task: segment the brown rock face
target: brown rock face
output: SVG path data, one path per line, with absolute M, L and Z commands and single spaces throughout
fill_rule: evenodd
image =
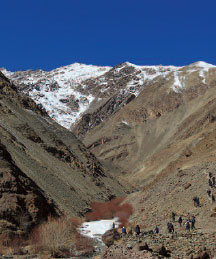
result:
M 19 230 L 21 234 L 22 233 L 28 233 L 34 225 L 38 224 L 42 221 L 47 219 L 48 216 L 58 216 L 58 210 L 52 200 L 47 197 L 39 187 L 16 166 L 6 148 L 4 145 L 0 144 L 0 226 L 1 224 L 0 230 L 1 234 L 6 232 L 11 235 Z
M 114 114 L 120 110 L 123 106 L 127 104 L 135 98 L 135 95 L 126 93 L 127 94 L 118 94 L 110 98 L 106 103 L 102 105 L 95 111 L 91 113 L 88 113 L 84 114 L 74 130 L 74 133 L 81 139 L 85 136 L 88 131 L 92 129 L 98 125 L 103 121 L 107 119 L 113 114 Z

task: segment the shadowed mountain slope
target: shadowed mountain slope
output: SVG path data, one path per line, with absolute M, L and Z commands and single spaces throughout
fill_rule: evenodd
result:
M 0 135 L 1 153 L 0 168 L 2 176 L 1 186 L 5 202 L 10 197 L 10 193 L 13 192 L 15 197 L 12 203 L 7 203 L 9 212 L 12 206 L 19 206 L 19 201 L 17 192 L 20 190 L 21 194 L 28 197 L 28 190 L 26 186 L 29 184 L 33 190 L 29 193 L 38 199 L 36 205 L 39 211 L 43 210 L 45 215 L 52 212 L 59 213 L 66 213 L 72 215 L 81 215 L 88 210 L 90 201 L 95 200 L 108 200 L 114 196 L 121 196 L 125 194 L 126 189 L 118 182 L 113 177 L 84 145 L 70 132 L 59 125 L 49 118 L 45 111 L 38 106 L 29 98 L 18 94 L 16 88 L 0 72 Z M 49 210 L 49 200 L 52 200 L 52 210 Z M 10 179 L 14 181 L 14 188 L 10 188 L 11 184 Z M 23 201 L 24 207 L 32 205 Z M 39 213 L 41 218 L 44 215 Z M 24 210 L 29 210 L 29 208 L 24 208 Z M 4 213 L 0 216 L 4 218 Z

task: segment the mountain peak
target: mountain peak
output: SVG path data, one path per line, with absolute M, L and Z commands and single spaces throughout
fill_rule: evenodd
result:
M 195 67 L 208 69 L 214 67 L 215 67 L 215 66 L 206 62 L 202 61 L 198 61 L 196 62 L 195 62 L 189 65 L 188 67 Z

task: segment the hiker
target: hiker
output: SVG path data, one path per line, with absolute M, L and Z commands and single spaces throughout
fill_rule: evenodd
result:
M 187 230 L 185 231 L 190 231 L 190 224 L 189 220 L 188 220 L 185 225 L 186 225 L 185 229 Z
M 215 186 L 215 177 L 213 175 L 212 180 L 212 185 Z
M 212 173 L 210 171 L 209 173 L 209 178 L 213 177 L 212 176 Z
M 215 196 L 212 194 L 211 199 L 213 204 L 215 201 Z
M 159 233 L 159 228 L 156 226 L 154 230 L 154 233 L 157 234 Z
M 136 225 L 135 230 L 136 235 L 139 236 L 140 232 L 140 228 L 139 225 Z
M 175 222 L 175 217 L 176 215 L 173 211 L 171 215 L 172 217 L 172 221 Z
M 168 229 L 169 234 L 170 233 L 174 232 L 174 227 L 172 223 L 170 222 L 169 221 L 167 225 Z
M 199 207 L 200 205 L 199 198 L 197 197 L 195 197 L 193 198 L 194 204 L 195 207 Z
M 211 191 L 209 188 L 207 191 L 208 197 L 210 197 Z
M 209 178 L 208 182 L 210 187 L 214 187 L 213 186 L 211 179 Z
M 180 217 L 179 215 L 178 222 L 181 228 L 182 222 L 183 221 L 181 215 Z
M 190 221 L 191 223 L 191 229 L 194 229 L 195 227 L 195 217 L 193 215 Z
M 122 233 L 125 233 L 126 235 L 126 229 L 123 225 L 122 229 Z
M 126 234 L 126 229 L 123 225 L 122 230 L 122 236 L 125 236 Z
M 200 206 L 200 202 L 198 196 L 197 198 L 197 207 L 199 207 Z
M 195 197 L 193 198 L 194 204 L 195 208 L 196 206 L 197 197 Z

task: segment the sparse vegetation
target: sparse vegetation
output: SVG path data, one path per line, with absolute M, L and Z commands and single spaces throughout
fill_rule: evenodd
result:
M 5 251 L 7 250 L 9 254 L 19 254 L 32 253 L 37 254 L 41 253 L 44 254 L 48 254 L 53 257 L 65 257 L 74 256 L 75 254 L 90 255 L 94 252 L 93 240 L 84 236 L 80 235 L 77 230 L 79 225 L 82 223 L 80 219 L 63 216 L 64 217 L 56 218 L 49 217 L 47 221 L 39 225 L 31 232 L 28 240 L 24 240 L 21 238 L 17 238 L 5 244 L 1 243 Z M 96 202 L 92 203 L 92 211 L 86 215 L 86 219 L 89 220 L 110 219 L 118 216 L 120 222 L 125 225 L 129 217 L 132 213 L 132 206 L 127 203 L 123 203 L 125 198 L 116 198 L 108 202 Z M 30 247 L 30 251 L 26 250 L 26 247 Z
M 46 254 L 52 257 L 56 257 L 57 258 L 73 256 L 76 254 L 85 255 L 91 255 L 94 251 L 93 240 L 89 238 L 80 235 L 77 230 L 79 225 L 81 224 L 81 220 L 77 218 L 71 218 L 64 216 L 60 218 L 55 218 L 49 217 L 47 221 L 39 225 L 33 229 L 28 238 L 21 236 L 15 236 L 12 238 L 7 237 L 5 234 L 0 235 L 0 255 L 4 254 L 9 255 L 40 254 L 44 255 Z
M 125 198 L 116 198 L 108 202 L 95 202 L 91 203 L 91 205 L 92 211 L 86 214 L 86 218 L 90 221 L 90 220 L 109 219 L 116 217 L 118 217 L 120 222 L 121 222 L 121 225 L 126 225 L 127 222 L 129 218 L 133 211 L 133 209 L 131 205 L 127 203 L 123 203 L 123 202 Z
M 36 254 L 41 251 L 46 251 L 50 253 L 52 257 L 65 257 L 73 255 L 76 249 L 85 253 L 92 253 L 94 249 L 93 248 L 93 243 L 90 239 L 85 237 L 81 237 L 77 230 L 78 225 L 81 223 L 78 219 L 69 218 L 65 217 L 59 218 L 50 218 L 45 222 L 37 227 L 32 233 L 31 238 L 31 242 L 35 249 Z

